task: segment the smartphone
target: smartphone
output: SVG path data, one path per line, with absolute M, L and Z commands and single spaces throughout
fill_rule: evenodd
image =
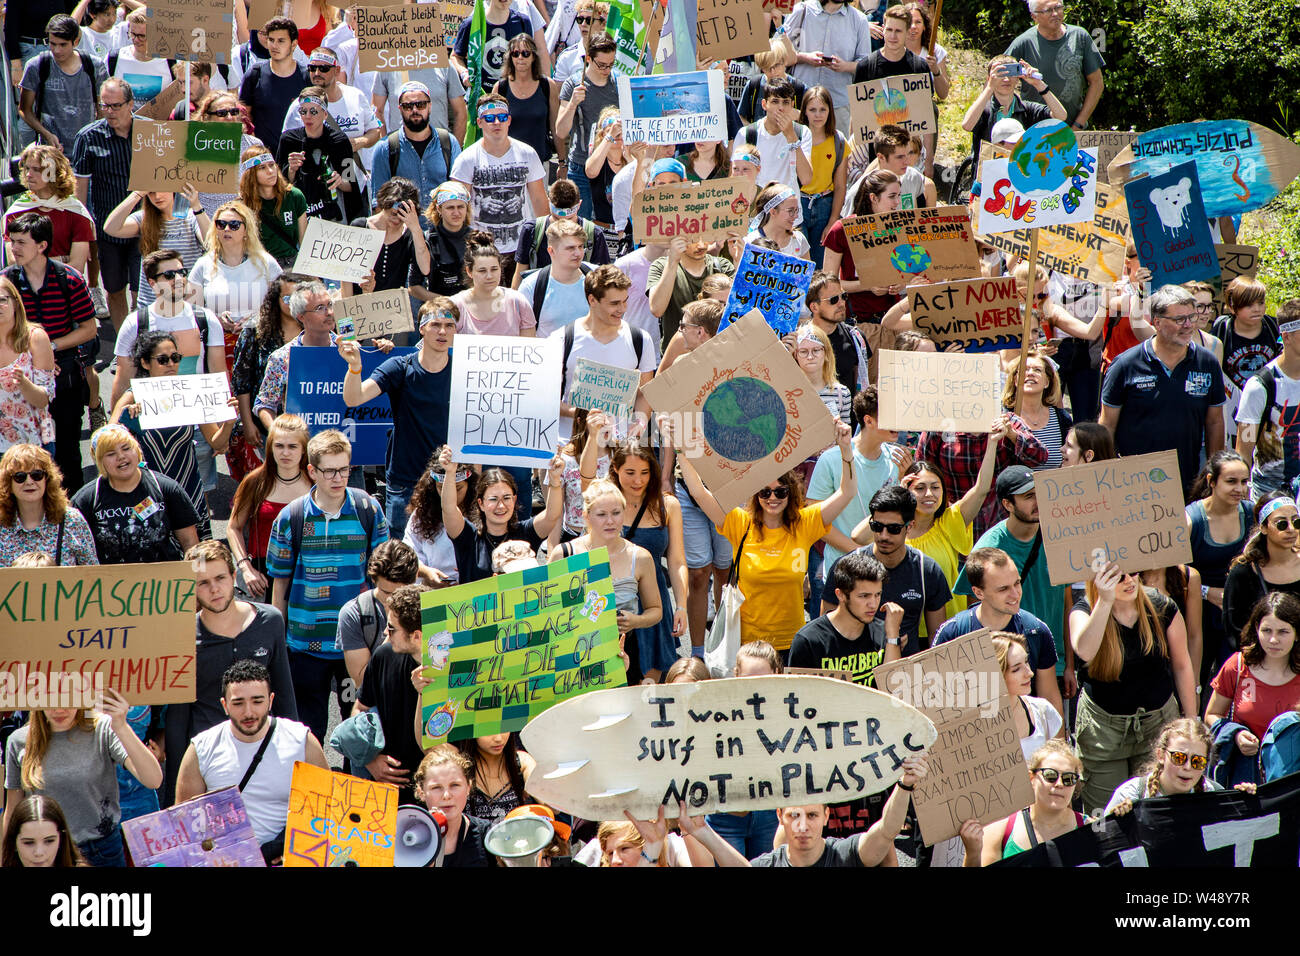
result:
M 1022 68 L 1021 64 L 1017 62 L 1011 63 L 1003 63 L 999 68 L 1002 76 L 1009 78 L 1014 77 L 1018 77 L 1022 75 Z
M 350 317 L 338 317 L 336 320 L 336 334 L 338 338 L 348 341 L 357 341 L 354 320 Z
M 823 63 L 830 63 L 834 61 L 834 56 L 831 55 L 821 54 L 820 58 Z

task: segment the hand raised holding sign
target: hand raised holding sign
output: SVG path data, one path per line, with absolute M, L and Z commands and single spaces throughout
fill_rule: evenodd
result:
M 348 363 L 349 371 L 355 374 L 361 374 L 362 368 L 359 343 L 355 340 L 348 340 L 340 338 L 336 341 L 339 355 Z

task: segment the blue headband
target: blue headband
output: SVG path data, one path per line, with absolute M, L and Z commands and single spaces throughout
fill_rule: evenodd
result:
M 651 165 L 649 176 L 650 180 L 652 180 L 662 173 L 672 173 L 677 175 L 684 181 L 687 177 L 686 168 L 681 162 L 675 159 L 666 157 L 657 160 Z
M 1272 500 L 1263 506 L 1259 514 L 1259 523 L 1262 527 L 1272 513 L 1282 507 L 1290 506 L 1300 508 L 1294 499 L 1284 497 L 1280 497 Z

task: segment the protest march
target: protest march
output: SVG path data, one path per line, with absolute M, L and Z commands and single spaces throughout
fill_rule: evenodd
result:
M 1287 245 L 1300 241 L 1300 130 L 1283 94 L 1223 74 L 1193 102 L 1154 71 L 1169 35 L 1196 51 L 1212 1 L 958 5 L 937 0 L 428 0 L 335 7 L 321 0 L 53 0 L 8 8 L 0 323 L 0 746 L 5 776 L 0 862 L 4 867 L 163 868 L 835 867 L 988 868 L 993 881 L 1032 869 L 1295 866 L 1300 854 L 1300 290 Z M 103 926 L 92 891 L 71 886 L 51 912 L 51 926 Z

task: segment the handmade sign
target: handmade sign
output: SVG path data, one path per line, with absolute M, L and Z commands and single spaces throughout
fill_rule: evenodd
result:
M 366 279 L 376 261 L 383 244 L 383 231 L 349 226 L 314 217 L 308 217 L 306 230 L 293 269 L 297 273 L 328 279 L 358 283 Z
M 248 22 L 251 29 L 256 30 L 261 29 L 266 21 L 276 16 L 282 15 L 288 4 L 285 0 L 247 0 Z
M 938 353 L 881 351 L 878 371 L 880 426 L 887 430 L 911 431 L 930 430 L 964 433 L 988 433 L 995 418 L 1001 414 L 998 355 L 991 353 Z
M 1093 220 L 1097 182 L 1095 150 L 1079 149 L 1072 127 L 1059 120 L 1046 120 L 1029 128 L 1012 149 L 1009 158 L 990 158 L 981 164 L 980 197 L 976 205 L 976 232 L 985 235 L 1028 227 L 1038 228 L 1069 223 L 1087 223 Z
M 936 282 L 978 277 L 980 273 L 979 257 L 972 233 L 969 209 L 961 206 L 939 206 L 842 219 L 845 234 L 858 275 L 871 278 L 874 285 L 910 284 L 920 279 Z
M 815 267 L 814 262 L 747 244 L 736 267 L 726 307 L 718 326 L 719 333 L 730 326 L 741 316 L 756 310 L 779 336 L 795 331 Z
M 554 708 L 527 724 L 521 740 L 538 765 L 529 780 L 529 793 L 547 804 L 589 820 L 621 820 L 625 809 L 638 819 L 655 819 L 662 805 L 666 817 L 677 817 L 683 800 L 691 814 L 769 809 L 807 804 L 844 802 L 882 791 L 901 778 L 903 759 L 925 751 L 935 740 L 935 727 L 922 713 L 875 690 L 823 677 L 768 676 L 711 680 L 696 683 L 631 687 L 588 694 Z
M 461 23 L 472 16 L 474 4 L 470 2 L 452 2 L 452 0 L 439 0 L 436 5 L 438 9 L 441 20 L 445 46 L 449 48 L 453 46 Z
M 1257 124 L 1238 119 L 1229 119 L 1178 124 L 1141 133 L 1109 166 L 1110 182 L 1119 184 L 1144 175 L 1158 175 L 1189 161 L 1196 164 L 1206 215 L 1211 218 L 1235 215 L 1263 207 L 1275 197 L 1300 174 L 1300 147 L 1287 138 Z
M 1114 284 L 1122 274 L 1130 231 L 1127 203 L 1121 188 L 1098 183 L 1095 210 L 1091 224 L 1066 224 L 1039 229 L 1039 244 L 1038 263 L 1052 271 L 1098 285 Z M 995 248 L 1022 259 L 1028 259 L 1031 242 L 1030 229 L 1019 229 L 1012 232 L 995 233 L 984 237 Z
M 265 862 L 238 788 L 231 786 L 144 816 L 122 821 L 122 831 L 134 865 L 138 867 L 265 867 Z
M 925 844 L 930 845 L 957 835 L 965 821 L 975 819 L 986 826 L 1034 803 L 1034 796 L 1014 716 L 1022 705 L 1007 694 L 989 630 L 980 630 L 899 661 L 877 666 L 876 683 L 907 704 L 920 709 L 937 727 L 937 739 L 929 755 L 929 775 L 917 784 L 911 798 Z
M 787 15 L 792 12 L 798 0 L 763 0 L 762 7 L 763 12 L 767 14 L 776 14 Z
M 416 3 L 390 6 L 359 6 L 354 8 L 358 69 L 363 72 L 374 71 L 395 71 L 445 67 L 449 65 L 441 3 Z
M 134 705 L 193 702 L 195 698 L 195 572 L 187 561 L 139 564 L 15 569 L 0 569 L 0 699 L 35 685 L 53 688 L 56 677 L 100 678 Z M 33 702 L 23 709 L 44 709 Z
M 724 76 L 720 70 L 703 70 L 683 73 L 637 76 L 618 75 L 616 79 L 624 138 L 628 142 L 645 142 L 652 146 L 726 139 Z
M 184 96 L 184 81 L 174 79 L 169 83 L 162 87 L 161 91 L 151 99 L 146 99 L 138 105 L 135 111 L 136 117 L 157 121 L 164 121 L 169 119 L 176 106 L 180 103 Z M 137 93 L 136 100 L 141 99 Z
M 1037 472 L 1035 479 L 1043 546 L 1053 586 L 1088 581 L 1108 562 L 1114 561 L 1122 571 L 1137 571 L 1192 562 L 1192 555 L 1184 510 L 1184 495 L 1176 451 L 1167 451 Z
M 559 408 L 561 388 L 561 342 L 556 339 L 521 338 L 501 336 L 462 336 L 453 352 L 448 442 L 458 463 L 534 467 L 545 467 L 555 453 L 559 437 Z
M 224 372 L 219 373 L 165 376 L 153 378 L 135 378 L 130 382 L 134 401 L 140 405 L 139 426 L 148 429 L 185 425 L 198 425 L 232 420 L 236 418 L 236 410 L 228 404 L 231 397 L 229 380 Z
M 1115 159 L 1138 135 L 1137 131 L 1103 130 L 1075 130 L 1077 144 L 1082 149 L 1096 150 L 1097 178 L 1100 184 L 1110 183 L 1108 168 Z
M 239 175 L 238 168 L 242 130 L 238 123 L 183 121 L 156 122 L 138 117 L 133 121 L 132 136 L 133 146 L 128 189 L 143 191 L 181 192 L 184 183 L 193 183 L 200 193 L 238 192 Z
M 768 25 L 764 15 L 763 0 L 699 0 L 696 25 L 697 57 L 701 63 L 744 56 L 769 49 Z
M 835 420 L 789 352 L 757 312 L 751 312 L 679 360 L 642 387 L 642 394 L 656 412 L 667 415 L 675 425 L 677 445 L 687 454 L 724 511 L 745 504 L 756 490 L 830 445 L 836 440 Z
M 1157 289 L 1166 284 L 1181 284 L 1188 281 L 1218 279 L 1219 268 L 1197 178 L 1196 165 L 1184 162 L 1165 173 L 1127 182 L 1124 187 L 1128 208 L 1133 242 L 1137 250 L 1140 264 L 1151 271 L 1150 287 Z
M 1022 336 L 1021 296 L 1013 277 L 1004 276 L 908 287 L 909 310 L 914 327 L 932 339 L 941 353 L 952 343 L 961 343 L 964 352 L 983 352 L 1018 347 Z
M 397 334 L 416 331 L 414 319 L 411 311 L 409 294 L 404 286 L 395 289 L 340 298 L 334 304 L 336 318 L 348 318 L 353 321 L 356 339 L 363 340 L 382 337 L 387 338 Z
M 396 814 L 399 792 L 397 787 L 332 771 L 299 761 L 295 763 L 291 783 L 283 857 L 285 867 L 393 867 L 396 841 Z
M 898 75 L 852 84 L 848 90 L 852 131 L 858 143 L 869 143 L 874 133 L 886 124 L 901 127 L 909 132 L 921 134 L 936 133 L 938 129 L 934 104 L 932 79 L 928 73 Z
M 1224 311 L 1223 302 L 1223 291 L 1234 278 L 1244 275 L 1251 278 L 1256 278 L 1259 259 L 1259 247 L 1250 245 L 1226 244 L 1215 244 L 1215 251 L 1220 273 L 1220 278 L 1215 296 L 1215 302 L 1220 314 Z
M 569 401 L 574 408 L 606 412 L 614 421 L 617 437 L 625 437 L 639 386 L 640 374 L 637 370 L 607 365 L 579 357 L 577 361 Z
M 285 395 L 285 411 L 303 418 L 312 434 L 328 429 L 340 429 L 352 444 L 352 461 L 353 466 L 384 464 L 389 437 L 393 428 L 393 415 L 386 393 L 360 406 L 349 408 L 344 401 L 342 390 L 348 364 L 333 347 L 296 346 L 290 350 Z M 367 377 L 381 364 L 390 358 L 411 353 L 416 350 L 406 347 L 399 347 L 386 354 L 371 350 L 361 351 L 362 377 Z
M 146 9 L 148 18 L 146 46 L 148 56 L 217 64 L 230 64 L 234 31 L 234 10 L 232 0 L 151 0 Z
M 747 179 L 736 177 L 726 179 L 645 188 L 633 202 L 631 216 L 634 234 L 639 242 L 666 244 L 679 235 L 689 242 L 718 240 L 734 235 L 744 235 L 748 230 L 753 187 Z
M 521 730 L 530 719 L 561 701 L 602 688 L 625 686 L 627 673 L 621 658 L 616 609 L 607 550 L 600 548 L 535 567 L 445 589 L 427 591 L 421 596 L 424 674 L 434 679 L 422 692 L 421 722 L 425 749 L 441 743 Z

